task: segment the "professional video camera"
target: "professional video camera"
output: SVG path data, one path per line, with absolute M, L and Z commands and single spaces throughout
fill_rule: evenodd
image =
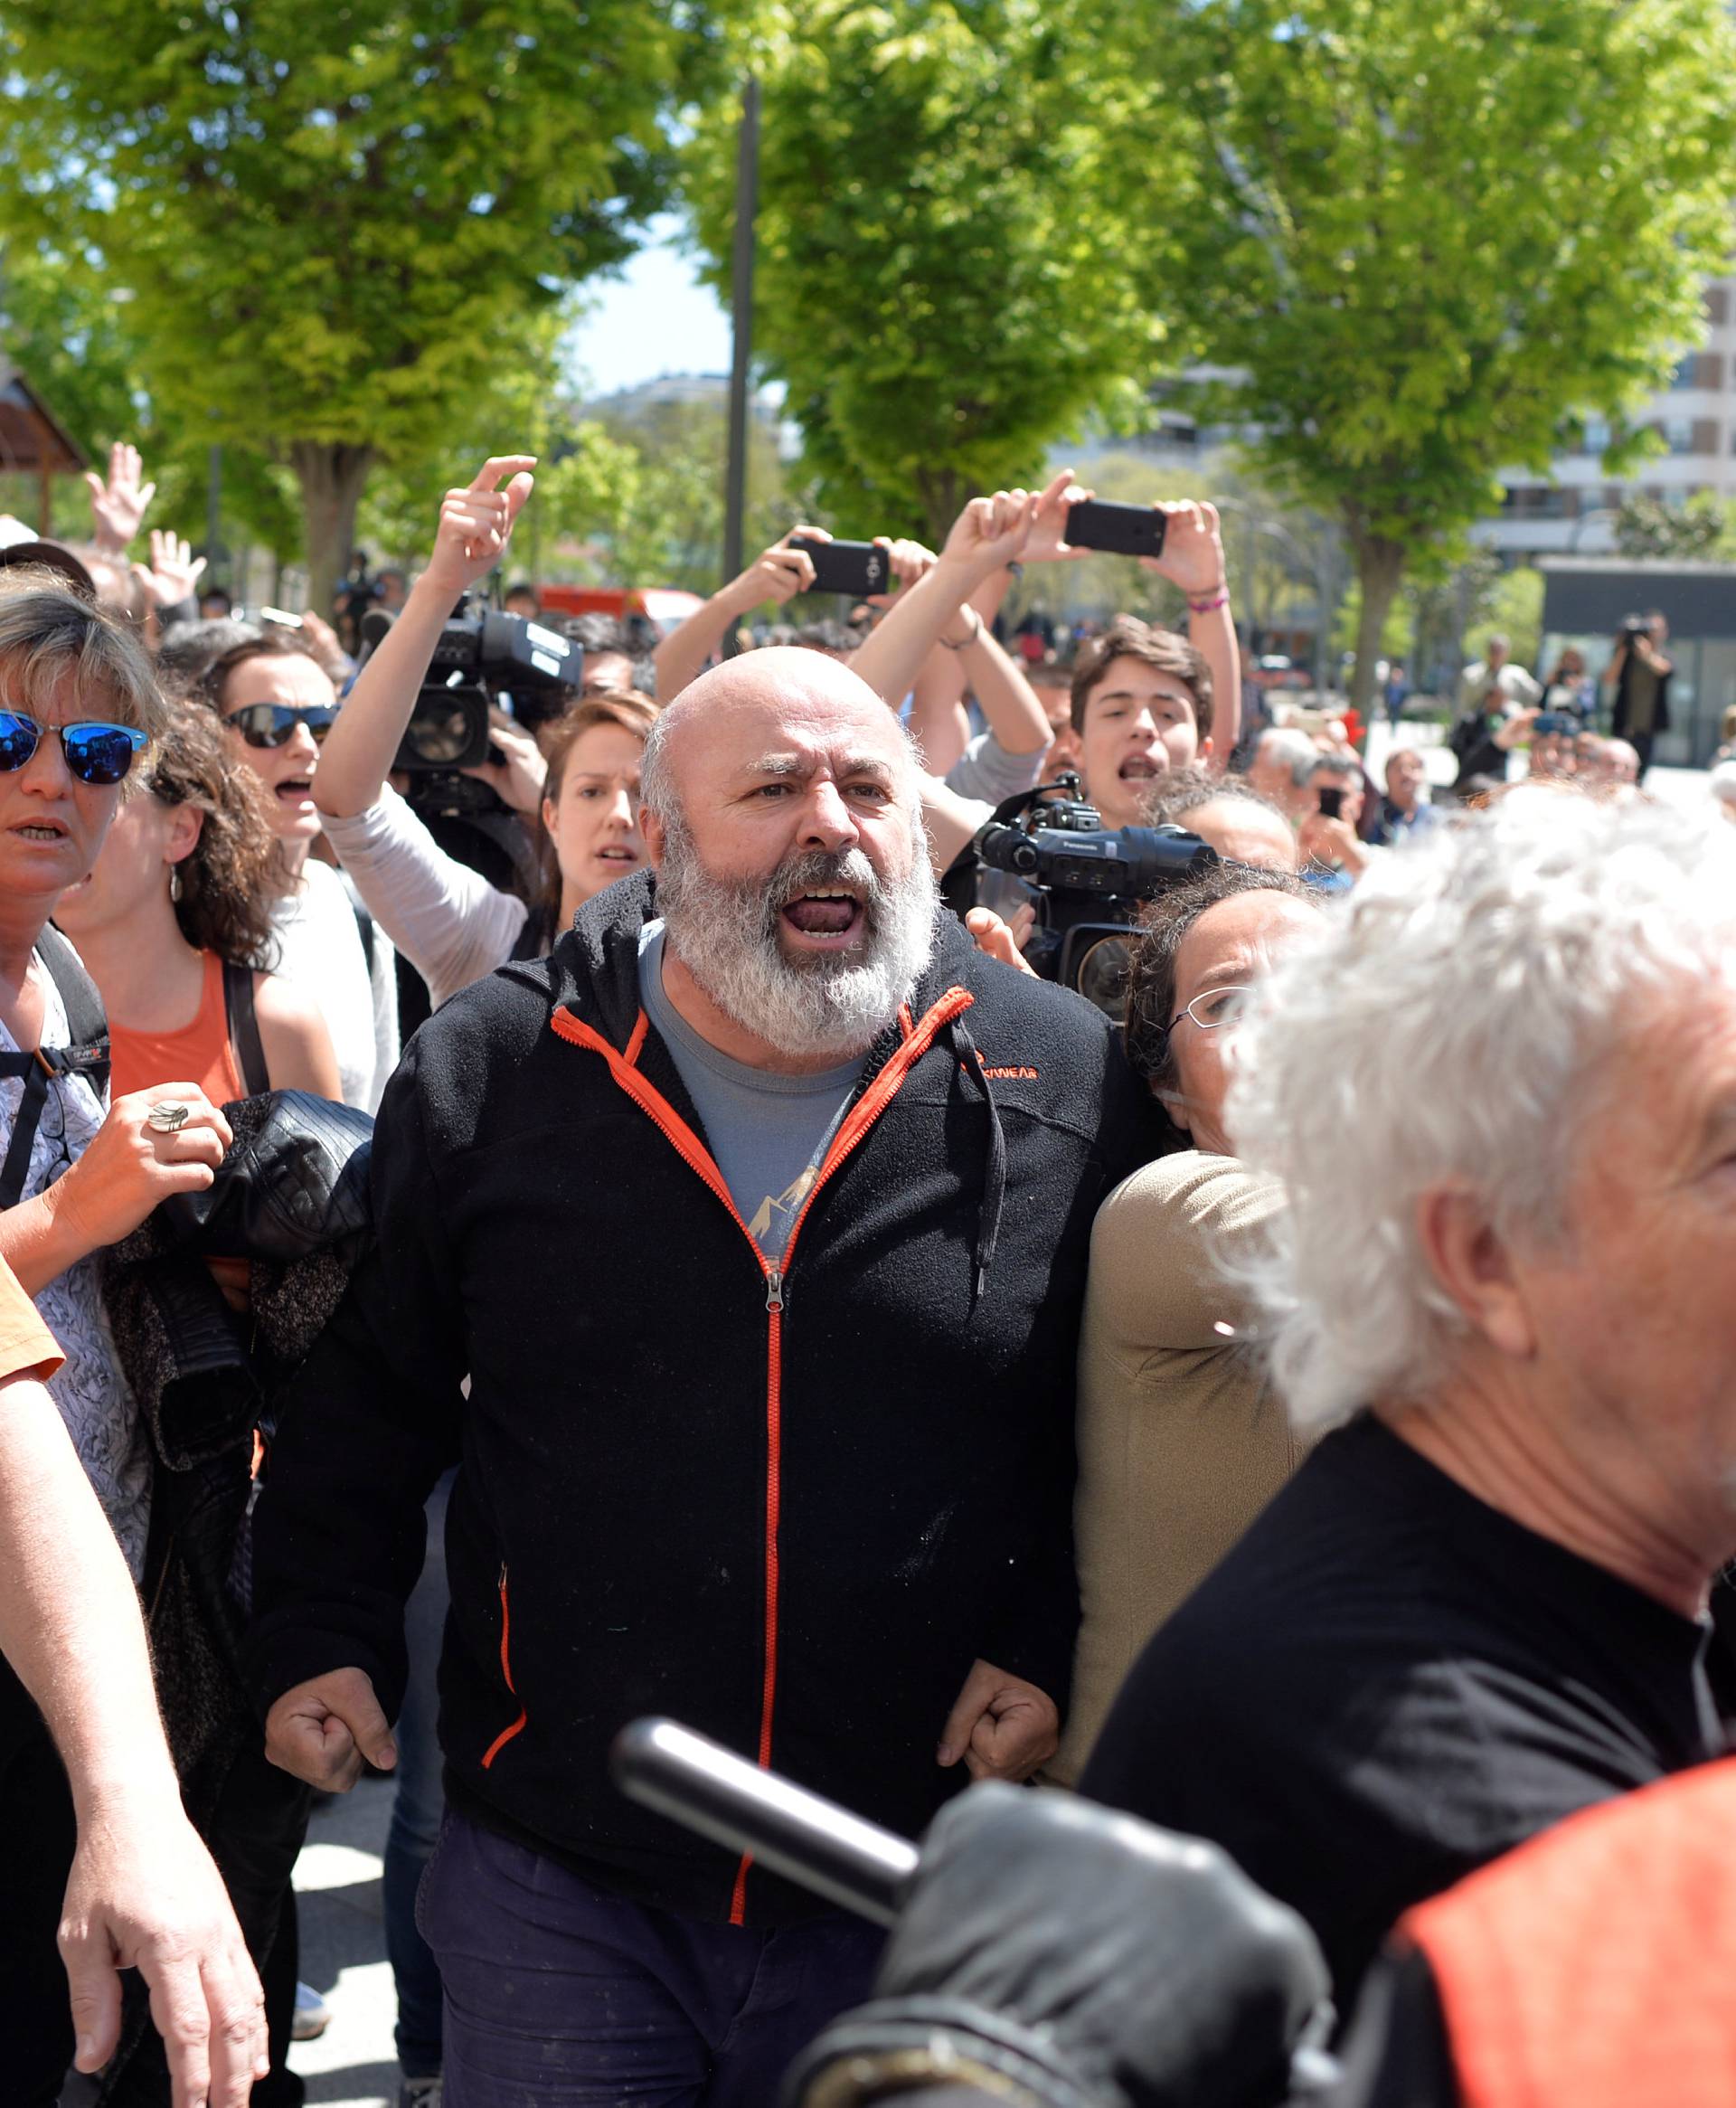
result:
M 489 704 L 505 695 L 518 722 L 530 727 L 561 713 L 566 704 L 561 691 L 578 685 L 581 656 L 567 638 L 524 618 L 486 610 L 472 614 L 467 597 L 443 628 L 395 761 L 396 768 L 413 773 L 454 770 L 477 765 L 488 758 Z
M 1106 830 L 1097 809 L 1083 800 L 1080 778 L 1071 773 L 1005 802 L 977 833 L 971 846 L 979 864 L 1024 880 L 1038 894 L 1038 928 L 1024 953 L 1036 973 L 1082 993 L 1118 1023 L 1125 1019 L 1129 951 L 1127 933 L 1141 905 L 1166 886 L 1218 862 L 1217 853 L 1199 837 L 1174 825 Z
M 489 737 L 491 704 L 507 706 L 516 722 L 529 730 L 561 714 L 581 680 L 582 654 L 566 637 L 523 618 L 476 607 L 464 596 L 443 628 L 392 766 L 407 775 L 406 800 L 429 826 L 440 846 L 498 885 L 523 887 L 533 880 L 534 858 L 529 836 L 489 785 L 461 771 L 503 757 Z M 363 662 L 387 634 L 396 618 L 376 607 L 361 618 Z

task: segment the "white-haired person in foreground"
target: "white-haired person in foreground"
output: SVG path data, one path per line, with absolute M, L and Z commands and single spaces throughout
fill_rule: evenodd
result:
M 1275 1381 L 1299 1430 L 1328 1432 L 1231 1554 L 1153 1639 L 1119 1696 L 1081 1782 L 1096 1797 L 1217 1844 L 1312 1924 L 1333 1967 L 1341 2012 L 1386 1930 L 1404 1910 L 1571 1812 L 1720 1754 L 1725 1743 L 1708 1679 L 1709 1593 L 1736 1539 L 1736 833 L 1656 808 L 1523 789 L 1370 874 L 1343 910 L 1278 963 L 1240 1040 L 1228 1128 L 1245 1164 L 1283 1180 L 1291 1198 L 1250 1281 Z

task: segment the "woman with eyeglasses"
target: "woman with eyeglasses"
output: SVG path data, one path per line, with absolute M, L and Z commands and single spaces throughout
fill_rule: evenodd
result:
M 207 672 L 199 691 L 226 728 L 231 756 L 250 768 L 259 780 L 276 846 L 272 931 L 278 948 L 278 973 L 317 1001 L 335 1050 L 344 1101 L 373 1113 L 398 1056 L 397 997 L 391 943 L 355 903 L 335 868 L 308 855 L 322 828 L 312 791 L 322 743 L 337 714 L 337 696 L 330 677 L 292 631 L 250 638 L 224 653 Z
M 16 569 L 0 585 L 0 1249 L 65 1355 L 48 1386 L 135 1579 L 142 1573 L 152 1492 L 149 1447 L 134 1397 L 117 1361 L 101 1300 L 98 1258 L 172 1195 L 207 1188 L 231 1138 L 226 1120 L 193 1077 L 178 1078 L 112 1098 L 90 1043 L 101 1027 L 96 995 L 70 946 L 47 926 L 60 897 L 90 870 L 126 799 L 136 794 L 165 714 L 147 657 L 131 631 L 52 573 Z M 41 1719 L 8 1668 L 0 1668 L 0 1831 L 7 1839 L 7 1904 L 0 1914 L 0 2021 L 7 2102 L 55 2101 L 73 2046 L 55 1933 L 75 1838 L 65 1780 Z
M 1324 909 L 1293 874 L 1223 863 L 1160 895 L 1149 907 L 1130 961 L 1126 1038 L 1129 1059 L 1162 1105 L 1183 1146 L 1142 1167 L 1108 1196 L 1095 1221 L 1078 1364 L 1076 1538 L 1082 1611 L 1071 1716 L 1052 1775 L 1076 1781 L 1121 1681 L 1152 1633 L 1228 1550 L 1300 1460 L 1303 1450 L 1239 1336 L 1247 1314 L 1229 1266 L 1286 1201 L 1281 1186 L 1250 1173 L 1236 1159 L 1224 1120 L 1236 1017 L 1276 956 L 1319 930 Z
M 104 999 L 111 1042 L 111 1089 L 117 1096 L 173 1077 L 193 1076 L 219 1105 L 267 1089 L 295 1089 L 334 1099 L 342 1095 L 336 1059 L 319 1007 L 308 993 L 269 969 L 277 954 L 272 918 L 278 900 L 277 844 L 259 778 L 232 760 L 224 733 L 202 704 L 172 701 L 164 731 L 143 769 L 143 792 L 125 801 L 89 876 L 61 896 L 54 921 L 72 939 Z

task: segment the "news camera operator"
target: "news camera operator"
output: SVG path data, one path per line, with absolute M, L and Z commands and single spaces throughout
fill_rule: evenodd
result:
M 1231 614 L 1215 508 L 1178 503 L 1152 507 L 1166 523 L 1161 555 L 1140 558 L 1141 567 L 1182 587 L 1190 602 L 1190 633 L 1187 639 L 1126 615 L 1082 648 L 1075 662 L 1071 707 L 1085 798 L 1110 829 L 1145 824 L 1144 788 L 1165 771 L 1232 748 L 1240 718 L 1240 657 Z M 1073 505 L 1092 501 L 1064 470 L 1041 494 L 1013 493 L 996 500 L 976 500 L 962 513 L 934 570 L 902 596 L 857 656 L 855 669 L 884 695 L 901 695 L 936 638 L 989 573 L 1009 562 L 1071 561 L 1091 553 L 1067 542 L 1068 517 Z M 989 816 L 987 806 L 931 787 L 924 803 L 939 870 L 948 869 Z M 1005 894 L 984 902 L 1005 912 L 1018 903 Z
M 1306 1926 L 1212 1846 L 1063 1796 L 976 1787 L 932 1824 L 869 2003 L 834 2021 L 791 2068 L 783 2108 L 971 2108 L 990 2099 L 1052 2108 L 1725 2108 L 1736 2060 L 1736 2011 L 1728 1990 L 1736 1959 L 1736 1761 L 1725 1759 L 1577 1814 L 1403 1915 L 1388 1937 L 1333 2056 L 1319 2047 L 1331 2018 L 1322 1958 Z
M 645 863 L 637 818 L 640 760 L 656 706 L 629 690 L 581 701 L 552 737 L 552 764 L 533 735 L 497 710 L 491 714 L 491 740 L 505 760 L 463 770 L 488 786 L 529 826 L 541 817 L 553 868 L 534 901 L 498 886 L 438 844 L 425 821 L 387 782 L 439 643 L 457 600 L 502 562 L 516 516 L 533 488 L 530 456 L 488 459 L 468 487 L 447 492 L 432 553 L 398 619 L 368 658 L 325 743 L 314 792 L 329 838 L 372 912 L 427 982 L 434 1006 L 511 958 L 541 956 L 590 895 Z

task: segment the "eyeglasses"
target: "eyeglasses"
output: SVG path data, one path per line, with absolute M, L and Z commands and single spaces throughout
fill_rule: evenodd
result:
M 242 707 L 226 715 L 222 722 L 240 733 L 248 745 L 261 749 L 276 749 L 288 742 L 298 724 L 305 725 L 316 742 L 322 742 L 335 718 L 335 706 L 291 706 L 264 702 Z
M 1245 1010 L 1254 989 L 1245 985 L 1216 988 L 1198 995 L 1169 1021 L 1165 1030 L 1170 1034 L 1184 1016 L 1203 1029 L 1215 1029 L 1233 1023 Z
M 46 730 L 57 733 L 68 770 L 76 780 L 88 785 L 108 787 L 119 783 L 127 774 L 137 755 L 147 744 L 146 733 L 134 727 L 105 722 L 83 722 L 55 728 L 45 728 L 25 714 L 0 708 L 0 772 L 13 772 L 24 767 L 35 754 Z

